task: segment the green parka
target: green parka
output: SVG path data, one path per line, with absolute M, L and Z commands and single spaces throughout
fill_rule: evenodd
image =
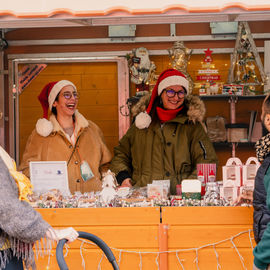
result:
M 152 122 L 148 128 L 140 129 L 133 124 L 120 141 L 118 146 L 114 150 L 114 157 L 111 163 L 111 170 L 117 174 L 122 171 L 126 171 L 132 176 L 132 184 L 138 186 L 145 186 L 153 180 L 171 179 L 171 193 L 175 195 L 176 189 L 176 185 L 181 183 L 182 179 L 192 179 L 197 178 L 196 164 L 201 163 L 217 163 L 217 158 L 213 147 L 201 123 L 197 121 L 190 121 L 192 114 L 189 107 L 187 114 L 180 114 L 175 119 L 168 121 L 162 126 L 156 122 Z M 191 98 L 193 103 L 198 101 L 201 104 L 200 100 L 195 97 Z

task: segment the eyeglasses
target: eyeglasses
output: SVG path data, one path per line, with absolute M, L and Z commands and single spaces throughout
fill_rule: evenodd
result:
M 64 98 L 68 100 L 71 99 L 72 96 L 72 94 L 75 99 L 79 99 L 79 93 L 75 91 L 73 92 L 65 92 L 62 94 Z
M 170 98 L 176 97 L 175 96 L 177 93 L 178 98 L 183 98 L 185 96 L 186 92 L 184 91 L 179 91 L 177 92 L 172 89 L 164 89 L 164 92 L 165 90 L 167 96 Z

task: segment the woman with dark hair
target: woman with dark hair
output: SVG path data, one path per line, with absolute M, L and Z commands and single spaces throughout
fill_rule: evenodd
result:
M 190 95 L 191 91 L 189 87 L 189 83 L 185 75 L 179 71 L 174 69 L 168 69 L 161 73 L 154 88 L 148 105 L 146 111 L 140 112 L 136 117 L 135 122 L 120 141 L 118 146 L 114 150 L 114 157 L 111 163 L 111 169 L 116 175 L 118 182 L 121 186 L 145 186 L 153 180 L 170 179 L 171 185 L 171 193 L 175 195 L 176 189 L 176 185 L 181 183 L 183 179 L 192 179 L 197 178 L 197 174 L 196 167 L 198 163 L 217 163 L 217 158 L 213 147 L 203 127 L 202 122 L 205 112 L 205 108 L 203 102 L 196 96 Z M 140 103 L 135 106 L 140 109 L 144 109 L 146 107 Z
M 106 170 L 111 159 L 111 154 L 105 143 L 103 134 L 97 125 L 91 121 L 85 119 L 83 115 L 78 112 L 77 108 L 79 96 L 76 87 L 72 82 L 66 80 L 62 80 L 57 82 L 51 82 L 44 87 L 39 96 L 39 100 L 43 109 L 43 119 L 38 120 L 35 129 L 30 136 L 27 143 L 19 169 L 26 175 L 29 176 L 29 161 L 67 161 L 69 188 L 72 193 L 76 191 L 86 192 L 93 191 L 97 191 L 101 189 L 101 172 Z M 50 109 L 52 113 L 48 121 L 48 113 Z

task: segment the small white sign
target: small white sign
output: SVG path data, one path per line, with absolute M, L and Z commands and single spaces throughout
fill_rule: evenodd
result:
M 39 161 L 37 162 L 30 162 L 30 179 L 33 186 L 34 192 L 41 194 L 48 191 L 53 189 L 57 189 L 64 195 L 70 195 L 70 192 L 68 182 L 67 164 L 66 161 Z

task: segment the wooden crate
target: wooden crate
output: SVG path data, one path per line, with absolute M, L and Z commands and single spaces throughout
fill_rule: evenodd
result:
M 112 250 L 118 262 L 120 250 L 133 251 L 138 253 L 129 253 L 121 252 L 120 261 L 120 269 L 139 269 L 140 259 L 139 251 L 143 252 L 152 251 L 158 252 L 159 248 L 158 241 L 158 231 L 160 220 L 160 207 L 151 207 L 147 208 L 111 208 L 53 209 L 38 209 L 46 221 L 56 228 L 60 228 L 72 226 L 77 230 L 91 233 L 99 237 L 106 242 L 109 247 L 117 248 Z M 86 269 L 97 269 L 102 257 L 102 251 L 97 247 L 92 245 L 84 244 L 83 256 L 86 264 Z M 80 250 L 81 241 L 76 241 L 68 246 L 70 246 L 66 260 L 69 269 L 85 269 L 81 266 L 82 260 Z M 48 264 L 48 256 L 38 259 L 37 264 L 38 269 L 45 270 L 48 265 L 50 270 L 54 270 L 59 269 L 55 257 L 55 250 L 53 250 L 49 265 Z M 142 258 L 143 269 L 156 269 L 155 255 L 143 255 Z M 104 257 L 101 263 L 101 270 L 111 270 L 112 267 Z
M 178 258 L 182 260 L 183 268 L 190 270 L 196 269 L 205 270 L 217 269 L 217 261 L 216 252 L 217 252 L 222 270 L 226 270 L 252 269 L 253 257 L 250 239 L 248 231 L 252 228 L 252 217 L 253 211 L 251 207 L 180 207 L 176 208 L 168 207 L 162 207 L 162 224 L 168 224 L 168 250 L 183 250 L 178 253 Z M 182 269 L 177 258 L 176 253 L 170 253 L 168 260 L 169 269 Z M 233 242 L 244 260 L 245 269 L 242 265 L 239 255 L 234 247 Z M 196 258 L 196 247 L 198 256 L 198 269 L 194 261 Z M 231 238 L 242 232 L 245 232 L 234 238 L 232 244 Z M 251 235 L 253 247 L 255 245 L 252 233 Z M 214 246 L 209 244 L 218 243 Z

